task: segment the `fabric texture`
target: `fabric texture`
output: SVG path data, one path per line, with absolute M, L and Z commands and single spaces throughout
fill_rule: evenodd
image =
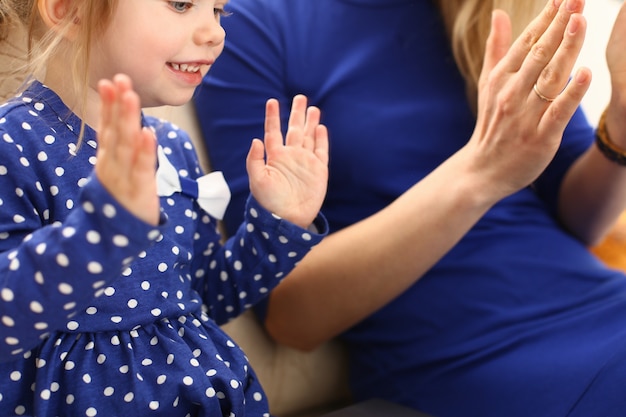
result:
M 245 355 L 219 327 L 263 298 L 328 231 L 323 215 L 316 220 L 320 234 L 315 234 L 283 220 L 263 209 L 252 197 L 248 199 L 242 225 L 232 238 L 221 245 L 215 219 L 202 211 L 196 200 L 180 192 L 161 198 L 161 223 L 157 228 L 144 223 L 122 208 L 92 174 L 97 146 L 95 132 L 87 126 L 82 144 L 76 145 L 81 122 L 52 90 L 35 81 L 23 94 L 0 107 L 0 239 L 0 409 L 0 415 L 73 416 L 117 415 L 210 416 L 270 416 L 265 395 Z M 155 130 L 158 143 L 181 178 L 192 181 L 202 175 L 193 146 L 185 132 L 164 121 L 145 116 L 143 124 Z
M 380 397 L 410 406 L 439 417 L 558 417 L 583 415 L 580 410 L 594 410 L 593 416 L 620 417 L 626 409 L 623 366 L 611 366 L 623 354 L 626 338 L 626 281 L 623 274 L 607 268 L 579 241 L 562 229 L 553 215 L 561 180 L 571 163 L 593 143 L 593 131 L 580 109 L 567 127 L 560 150 L 546 172 L 532 185 L 497 203 L 442 260 L 404 294 L 342 335 L 351 359 L 351 387 L 357 400 Z M 268 97 L 279 98 L 285 116 L 292 97 L 301 92 L 322 109 L 322 122 L 328 126 L 330 137 L 330 183 L 323 210 L 334 232 L 381 210 L 466 143 L 476 121 L 467 103 L 463 81 L 455 65 L 438 12 L 429 0 L 238 0 L 229 5 L 232 15 L 222 21 L 228 34 L 225 50 L 197 92 L 195 103 L 213 168 L 223 170 L 234 198 L 225 218 L 228 232 L 234 233 L 243 213 L 247 181 L 243 161 L 251 138 L 263 135 L 263 104 Z M 611 395 L 597 385 L 614 386 Z M 376 245 L 376 239 L 361 244 Z

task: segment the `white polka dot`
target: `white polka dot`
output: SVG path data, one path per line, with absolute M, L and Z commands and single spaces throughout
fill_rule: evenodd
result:
M 101 239 L 101 237 L 99 233 L 95 231 L 88 231 L 86 235 L 87 241 L 92 244 L 96 244 L 100 243 Z
M 30 303 L 30 308 L 32 312 L 40 314 L 41 313 L 44 311 L 43 307 L 40 302 L 34 301 Z
M 91 214 L 95 212 L 95 208 L 93 204 L 91 202 L 87 201 L 83 203 L 83 208 L 86 212 Z M 58 193 L 58 188 L 57 191 Z
M 95 408 L 91 407 L 86 410 L 86 416 L 89 417 L 93 417 L 97 415 L 97 410 Z
M 70 405 L 74 403 L 75 399 L 74 395 L 70 394 L 69 393 L 66 397 L 66 404 Z
M 14 295 L 13 291 L 7 288 L 5 288 L 0 292 L 0 296 L 1 296 L 3 301 L 8 302 L 10 302 L 14 300 Z
M 69 284 L 65 283 L 61 283 L 58 287 L 60 293 L 61 293 L 65 295 L 69 295 L 73 293 L 73 287 Z
M 116 210 L 114 206 L 110 204 L 106 204 L 103 208 L 103 213 L 107 218 L 111 218 L 115 217 L 116 213 Z
M 10 262 L 9 269 L 12 271 L 16 271 L 19 269 L 20 265 L 19 259 L 15 258 Z
M 25 217 L 18 214 L 17 214 L 13 216 L 13 220 L 16 224 L 20 224 L 25 222 Z
M 59 253 L 56 258 L 57 264 L 62 267 L 67 267 L 69 264 L 69 260 L 68 256 L 62 253 Z
M 215 397 L 216 393 L 215 389 L 211 387 L 210 387 L 205 391 L 205 395 L 209 398 L 211 398 Z
M 237 389 L 239 386 L 240 385 L 238 381 L 234 380 L 232 380 L 231 379 L 230 384 L 233 389 Z
M 71 321 L 67 323 L 67 326 L 68 330 L 73 331 L 77 330 L 79 326 L 78 322 L 74 321 Z
M 37 322 L 39 323 L 35 323 L 34 326 L 35 329 L 40 331 L 45 330 L 48 328 L 48 324 L 44 322 Z
M 114 388 L 112 387 L 106 387 L 103 392 L 105 396 L 109 397 L 113 395 L 114 393 Z
M 193 378 L 189 376 L 185 376 L 183 379 L 183 383 L 187 386 L 189 386 L 193 385 Z
M 94 262 L 90 262 L 87 266 L 88 271 L 93 274 L 98 274 L 102 273 L 103 269 L 103 267 L 100 263 L 93 261 Z
M 256 391 L 253 395 L 253 399 L 256 401 L 261 401 L 263 397 L 261 393 L 257 392 Z
M 2 323 L 7 327 L 12 327 L 16 324 L 15 323 L 14 319 L 8 316 L 3 316 L 2 319 Z
M 49 400 L 51 395 L 50 391 L 46 389 L 45 389 L 41 391 L 40 396 L 43 400 Z
M 19 371 L 15 371 L 10 374 L 10 379 L 15 382 L 21 380 L 22 375 L 21 374 Z
M 161 272 L 165 272 L 168 268 L 168 265 L 165 263 L 160 263 L 158 266 L 158 270 Z
M 132 402 L 134 398 L 134 393 L 130 392 L 124 396 L 124 401 L 127 402 Z
M 126 236 L 122 235 L 117 235 L 113 237 L 113 244 L 119 247 L 124 247 L 128 246 L 129 242 L 128 238 Z

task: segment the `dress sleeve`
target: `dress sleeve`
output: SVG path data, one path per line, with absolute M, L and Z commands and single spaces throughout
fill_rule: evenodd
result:
M 319 214 L 311 229 L 304 229 L 274 215 L 266 210 L 250 196 L 245 207 L 245 220 L 233 235 L 221 246 L 213 244 L 205 252 L 206 267 L 198 269 L 205 275 L 198 290 L 201 294 L 207 313 L 220 325 L 239 315 L 262 300 L 297 264 L 328 232 L 328 226 L 324 216 Z
M 50 332 L 58 330 L 72 330 L 71 317 L 81 310 L 110 283 L 114 280 L 131 260 L 160 236 L 160 229 L 144 223 L 122 208 L 92 175 L 81 190 L 70 213 L 62 222 L 49 220 L 56 214 L 50 212 L 49 196 L 34 161 L 25 158 L 20 147 L 3 141 L 0 151 L 3 157 L 0 163 L 0 187 L 3 191 L 0 202 L 0 360 L 10 360 L 12 356 L 24 353 L 37 345 Z

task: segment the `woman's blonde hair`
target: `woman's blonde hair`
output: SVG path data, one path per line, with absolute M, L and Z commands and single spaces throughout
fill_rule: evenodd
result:
M 501 9 L 508 13 L 511 19 L 514 37 L 518 36 L 527 25 L 542 10 L 546 0 L 435 0 L 440 10 L 452 46 L 452 50 L 458 67 L 466 82 L 468 99 L 474 104 L 477 94 L 477 83 L 482 67 L 486 41 L 490 31 L 491 17 L 493 9 Z

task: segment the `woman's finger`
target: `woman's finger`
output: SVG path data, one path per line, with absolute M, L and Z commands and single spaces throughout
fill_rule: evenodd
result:
M 539 75 L 533 87 L 533 99 L 537 98 L 544 102 L 548 103 L 554 100 L 564 89 L 569 79 L 582 47 L 586 30 L 586 19 L 580 14 L 571 15 L 570 21 L 566 28 L 563 40 L 560 46 L 550 61 L 544 68 Z
M 512 30 L 509 16 L 501 10 L 494 10 L 492 14 L 491 29 L 486 44 L 485 55 L 481 72 L 480 82 L 484 82 L 493 69 L 507 53 L 511 45 L 512 39 Z
M 537 65 L 537 76 L 532 77 L 536 79 L 540 70 L 545 66 L 560 43 L 571 14 L 582 12 L 584 0 L 549 0 L 542 11 L 526 28 L 518 38 L 514 41 L 505 63 L 505 70 L 512 72 L 518 71 L 529 59 Z

